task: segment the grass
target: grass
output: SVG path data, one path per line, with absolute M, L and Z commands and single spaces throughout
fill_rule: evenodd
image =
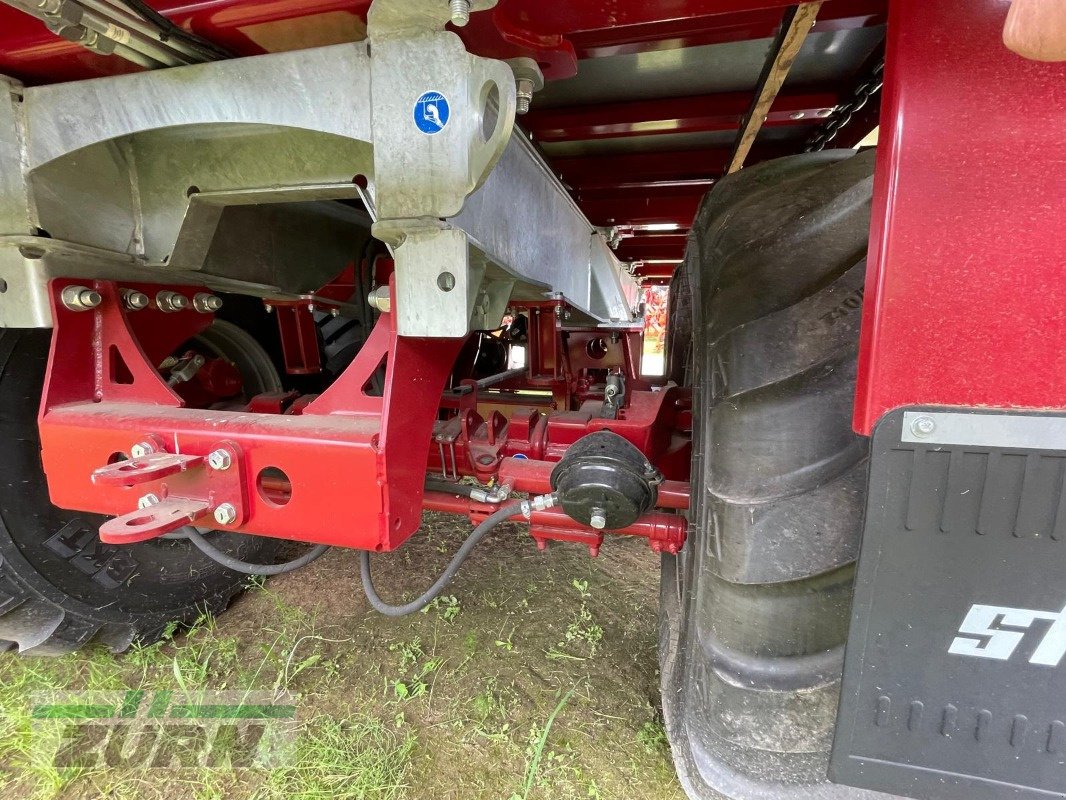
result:
M 654 703 L 657 684 L 655 641 L 655 560 L 638 541 L 611 542 L 622 562 L 611 563 L 611 547 L 593 562 L 582 548 L 557 547 L 542 557 L 527 540 L 503 535 L 479 549 L 446 594 L 423 613 L 392 621 L 369 612 L 352 577 L 357 570 L 354 554 L 336 553 L 300 573 L 253 585 L 220 620 L 205 615 L 188 631 L 170 630 L 159 643 L 135 647 L 120 657 L 96 648 L 53 660 L 0 656 L 0 796 L 29 800 L 254 800 L 339 798 L 343 800 L 575 800 L 579 798 L 681 800 Z M 244 691 L 299 695 L 294 759 L 276 769 L 62 769 L 53 763 L 60 729 L 32 728 L 30 695 L 44 691 Z M 443 527 L 395 557 L 382 557 L 377 574 L 393 596 L 419 592 L 469 527 L 454 530 Z

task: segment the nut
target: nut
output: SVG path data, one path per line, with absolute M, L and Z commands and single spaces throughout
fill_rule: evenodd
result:
M 148 493 L 138 499 L 138 509 L 144 509 L 157 504 L 160 502 L 160 498 L 154 493 Z
M 221 503 L 214 511 L 214 518 L 217 523 L 221 525 L 231 525 L 236 521 L 237 515 L 237 511 L 233 504 L 229 503 Z
M 142 458 L 155 452 L 155 448 L 154 445 L 146 441 L 135 443 L 130 449 L 130 454 L 131 458 Z
M 132 310 L 140 310 L 148 307 L 150 303 L 150 299 L 145 293 L 131 289 L 124 289 L 122 293 L 123 302 L 127 309 Z
M 155 299 L 157 308 L 166 313 L 178 312 L 189 308 L 190 304 L 190 300 L 180 293 L 168 290 L 163 290 L 158 292 Z
M 73 311 L 82 311 L 94 309 L 102 303 L 102 295 L 93 289 L 82 286 L 66 286 L 61 293 L 61 301 L 66 308 Z
M 214 313 L 221 309 L 223 302 L 221 298 L 211 293 L 202 292 L 194 295 L 192 302 L 194 308 L 197 312 L 204 313 Z
M 532 80 L 527 78 L 521 78 L 516 83 L 516 114 L 523 115 L 528 113 L 533 98 L 534 90 L 534 84 Z
M 232 464 L 232 457 L 229 451 L 221 448 L 210 453 L 207 459 L 208 465 L 214 470 L 223 471 L 229 469 Z
M 382 313 L 389 313 L 391 309 L 391 300 L 388 285 L 383 285 L 372 291 L 368 297 L 368 305 Z

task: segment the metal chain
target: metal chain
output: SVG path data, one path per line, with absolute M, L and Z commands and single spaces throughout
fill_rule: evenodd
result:
M 817 133 L 810 138 L 805 147 L 805 152 L 811 152 L 823 150 L 835 139 L 841 129 L 848 125 L 855 114 L 867 105 L 870 99 L 881 90 L 883 83 L 884 60 L 874 67 L 869 78 L 859 85 L 854 91 L 852 99 L 848 102 L 837 106 L 823 124 Z

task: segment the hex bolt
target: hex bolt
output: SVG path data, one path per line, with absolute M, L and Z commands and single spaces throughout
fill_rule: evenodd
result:
M 603 508 L 597 507 L 593 507 L 591 511 L 590 526 L 595 529 L 600 530 L 604 529 L 606 525 L 606 512 Z
M 391 299 L 388 285 L 383 285 L 372 291 L 368 297 L 368 305 L 382 313 L 389 313 L 391 309 Z
M 516 114 L 523 115 L 529 112 L 535 89 L 534 83 L 531 79 L 523 78 L 516 81 Z
M 155 447 L 149 442 L 144 441 L 134 444 L 130 449 L 130 454 L 131 458 L 142 458 L 155 452 Z
M 138 509 L 145 509 L 160 503 L 160 499 L 155 493 L 148 493 L 138 499 Z
M 221 298 L 211 293 L 202 292 L 194 295 L 192 302 L 194 308 L 197 312 L 204 313 L 214 313 L 221 309 L 223 302 Z
M 935 421 L 930 416 L 919 416 L 912 421 L 911 426 L 912 433 L 918 437 L 926 437 L 933 433 L 936 427 Z
M 209 465 L 212 470 L 223 471 L 229 469 L 232 464 L 232 457 L 229 451 L 221 448 L 210 453 L 207 459 Z
M 155 299 L 157 308 L 166 313 L 178 312 L 187 309 L 190 305 L 189 299 L 180 293 L 168 290 L 163 290 L 158 292 Z
M 131 289 L 126 289 L 122 291 L 122 296 L 124 304 L 127 309 L 132 311 L 141 310 L 148 307 L 150 303 L 150 298 L 145 293 Z
M 449 4 L 451 20 L 452 24 L 458 27 L 464 27 L 469 23 L 471 11 L 471 5 L 470 0 L 450 0 Z
M 66 308 L 72 311 L 84 311 L 93 309 L 99 306 L 103 300 L 99 292 L 84 286 L 66 286 L 61 293 L 61 301 Z
M 221 503 L 214 511 L 214 518 L 217 523 L 221 525 L 231 525 L 237 520 L 237 511 L 233 504 L 229 503 Z

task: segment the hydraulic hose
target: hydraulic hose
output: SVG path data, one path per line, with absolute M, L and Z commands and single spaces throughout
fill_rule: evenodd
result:
M 444 571 L 438 578 L 424 593 L 414 600 L 402 605 L 394 605 L 384 602 L 377 593 L 372 581 L 369 551 L 362 551 L 360 558 L 361 578 L 364 591 L 371 606 L 381 614 L 392 617 L 404 616 L 420 611 L 431 603 L 450 582 L 478 543 L 498 525 L 517 513 L 522 513 L 529 501 L 517 501 L 501 507 L 479 524 L 463 543 Z
M 290 572 L 308 565 L 323 555 L 326 551 L 330 549 L 329 545 L 317 545 L 298 558 L 277 564 L 258 564 L 247 562 L 229 555 L 210 544 L 202 534 L 190 525 L 181 530 L 182 538 L 186 538 L 203 553 L 213 560 L 229 569 L 249 575 L 276 575 Z

